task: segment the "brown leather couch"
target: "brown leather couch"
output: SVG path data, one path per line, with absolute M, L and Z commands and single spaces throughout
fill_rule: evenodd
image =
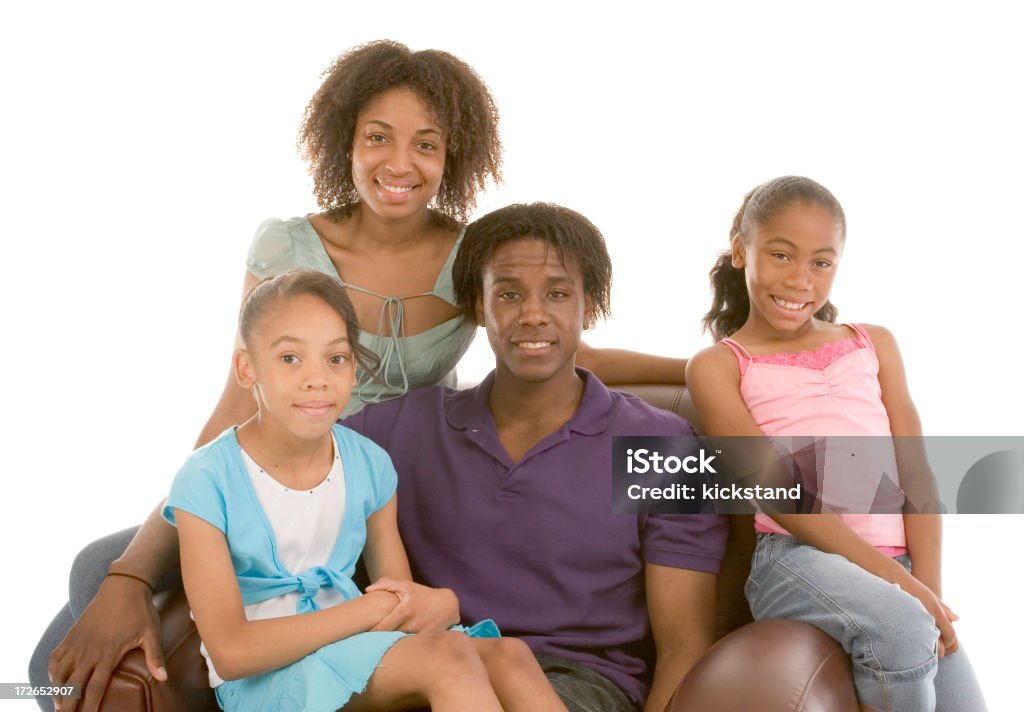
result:
M 754 544 L 752 516 L 735 514 L 732 519 L 727 551 L 718 583 L 716 614 L 716 643 L 683 680 L 665 712 L 859 712 L 849 660 L 839 645 L 810 625 L 788 621 L 752 621 L 743 592 Z M 162 617 L 162 635 L 169 679 L 165 684 L 154 681 L 147 671 L 140 649 L 129 654 L 114 673 L 101 708 L 105 712 L 198 712 L 218 709 L 212 691 L 208 688 L 205 663 L 199 653 L 199 642 L 183 593 L 161 594 L 156 601 Z M 684 387 L 664 385 L 617 386 L 639 396 L 654 405 L 683 415 L 699 428 L 699 422 Z

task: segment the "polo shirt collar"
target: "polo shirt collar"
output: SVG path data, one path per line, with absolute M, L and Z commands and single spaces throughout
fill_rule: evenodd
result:
M 469 389 L 458 391 L 447 391 L 444 406 L 446 420 L 451 427 L 461 430 L 488 425 L 493 428 L 493 419 L 489 405 L 489 394 L 494 381 L 495 373 L 493 370 L 479 385 Z M 580 367 L 576 367 L 576 372 L 584 381 L 584 392 L 577 411 L 565 426 L 570 431 L 586 435 L 598 435 L 606 430 L 612 404 L 612 398 L 609 391 L 599 379 L 590 372 Z

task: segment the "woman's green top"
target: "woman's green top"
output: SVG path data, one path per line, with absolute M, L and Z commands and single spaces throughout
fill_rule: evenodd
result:
M 361 369 L 357 369 L 357 384 L 342 417 L 358 412 L 364 405 L 401 396 L 410 389 L 440 384 L 456 386 L 455 366 L 469 347 L 477 327 L 460 315 L 421 333 L 408 336 L 404 334 L 404 302 L 418 297 L 433 296 L 455 306 L 451 269 L 464 234 L 459 234 L 430 292 L 403 296 L 385 295 L 345 282 L 332 263 L 321 240 L 307 217 L 296 217 L 285 221 L 275 218 L 264 221 L 257 230 L 247 258 L 247 268 L 256 278 L 265 279 L 293 269 L 313 269 L 337 278 L 346 288 L 375 296 L 381 300 L 380 318 L 375 332 L 361 330 L 359 342 L 374 351 L 381 358 L 381 366 L 375 377 Z

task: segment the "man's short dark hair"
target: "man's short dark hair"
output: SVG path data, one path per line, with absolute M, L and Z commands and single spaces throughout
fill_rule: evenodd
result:
M 484 271 L 498 248 L 505 243 L 525 239 L 535 239 L 544 241 L 557 249 L 563 264 L 578 267 L 583 277 L 585 294 L 590 300 L 593 317 L 606 317 L 610 316 L 610 295 L 612 276 L 611 262 L 604 239 L 597 227 L 581 214 L 567 208 L 550 203 L 536 202 L 528 204 L 514 204 L 489 213 L 470 224 L 466 229 L 453 269 L 453 278 L 456 304 L 466 318 L 475 321 L 477 300 L 482 295 Z

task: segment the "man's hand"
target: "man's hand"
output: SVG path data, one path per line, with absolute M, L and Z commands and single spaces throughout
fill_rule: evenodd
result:
M 366 589 L 367 592 L 378 591 L 386 591 L 396 594 L 399 598 L 400 603 L 371 630 L 378 631 L 400 630 L 401 632 L 422 634 L 443 631 L 460 621 L 458 598 L 451 589 L 435 589 L 406 580 L 401 581 L 383 577 Z
M 112 672 L 127 652 L 139 646 L 143 649 L 150 674 L 159 681 L 167 680 L 167 676 L 159 634 L 159 616 L 152 602 L 151 592 L 143 583 L 124 576 L 108 576 L 101 585 L 95 597 L 51 656 L 48 670 L 52 684 L 78 684 L 82 692 L 82 700 L 54 698 L 54 707 L 62 712 L 74 712 L 77 708 L 87 712 L 95 712 L 98 708 Z

